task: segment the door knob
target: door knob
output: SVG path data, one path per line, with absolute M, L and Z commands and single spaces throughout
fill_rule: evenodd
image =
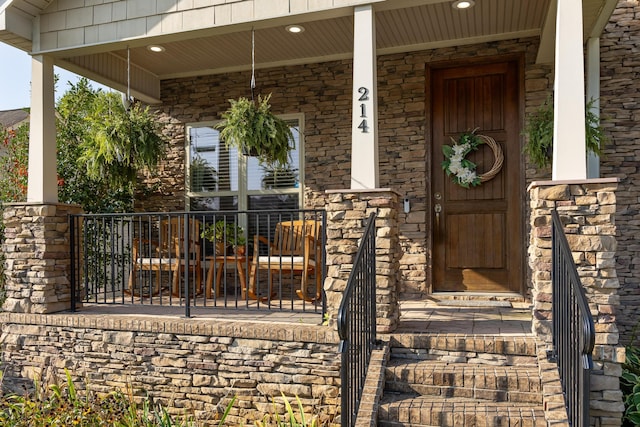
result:
M 440 216 L 440 214 L 442 210 L 442 206 L 438 203 L 437 202 L 434 206 L 434 210 L 436 217 L 435 216 L 436 222 L 436 227 L 439 228 Z

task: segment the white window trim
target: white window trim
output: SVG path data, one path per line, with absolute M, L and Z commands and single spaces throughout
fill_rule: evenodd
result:
M 305 167 L 305 145 L 304 140 L 305 128 L 304 113 L 281 114 L 277 116 L 286 121 L 297 120 L 299 129 L 298 142 L 299 163 L 298 167 L 299 179 L 299 187 L 295 188 L 247 190 L 247 157 L 239 154 L 238 171 L 238 191 L 231 191 L 227 190 L 211 192 L 190 192 L 187 185 L 190 174 L 191 153 L 190 128 L 209 127 L 214 128 L 221 120 L 197 122 L 190 122 L 185 124 L 184 162 L 185 162 L 183 181 L 184 185 L 185 204 L 186 210 L 190 210 L 190 199 L 200 197 L 219 197 L 238 196 L 238 210 L 243 211 L 248 210 L 248 202 L 249 196 L 259 195 L 280 194 L 298 194 L 299 209 L 304 209 Z

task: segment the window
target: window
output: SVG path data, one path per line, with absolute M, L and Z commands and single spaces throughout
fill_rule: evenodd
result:
M 188 209 L 194 211 L 267 210 L 298 209 L 302 208 L 303 170 L 303 122 L 302 115 L 282 116 L 292 126 L 296 147 L 290 152 L 290 162 L 287 168 L 279 170 L 270 170 L 261 165 L 257 158 L 239 155 L 235 148 L 228 149 L 219 138 L 219 131 L 214 130 L 214 122 L 187 124 L 186 171 L 186 193 Z

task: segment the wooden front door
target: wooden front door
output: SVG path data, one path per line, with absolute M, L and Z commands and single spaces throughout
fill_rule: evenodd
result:
M 522 271 L 524 242 L 522 238 L 522 196 L 519 103 L 519 82 L 517 61 L 482 65 L 472 64 L 462 67 L 431 70 L 432 128 L 432 173 L 431 204 L 433 239 L 433 291 L 508 292 L 520 292 L 523 280 Z M 494 178 L 475 187 L 464 188 L 454 183 L 442 168 L 443 157 L 442 144 L 452 145 L 452 138 L 457 140 L 461 133 L 478 128 L 476 133 L 492 137 L 502 148 L 504 155 L 503 167 Z M 475 163 L 479 174 L 489 171 L 494 164 L 495 158 L 490 146 L 484 144 L 465 157 Z

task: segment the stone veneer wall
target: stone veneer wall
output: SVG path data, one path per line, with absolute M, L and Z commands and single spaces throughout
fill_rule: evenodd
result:
M 328 425 L 339 426 L 337 414 L 340 404 L 340 361 L 337 333 L 330 327 L 299 324 L 260 323 L 228 320 L 129 317 L 115 314 L 99 315 L 89 313 L 42 315 L 11 313 L 0 314 L 3 332 L 0 341 L 3 352 L 2 368 L 4 386 L 26 378 L 48 381 L 54 376 L 63 381 L 65 368 L 69 370 L 78 388 L 88 387 L 97 392 L 110 392 L 117 388 L 124 390 L 130 385 L 139 400 L 147 394 L 167 408 L 170 413 L 195 415 L 199 420 L 207 420 L 225 409 L 232 397 L 238 396 L 226 425 L 249 425 L 248 420 L 256 420 L 273 411 L 273 401 L 277 402 L 280 415 L 285 413 L 280 396 L 282 391 L 296 407 L 295 395 L 302 400 L 306 412 L 320 415 L 322 420 L 334 420 Z M 218 425 L 211 421 L 206 425 Z
M 640 232 L 640 210 L 637 205 L 640 198 L 640 162 L 638 162 L 638 146 L 640 139 L 640 82 L 637 73 L 640 62 L 640 52 L 638 48 L 640 37 L 640 27 L 637 22 L 640 11 L 640 2 L 620 0 L 601 38 L 600 46 L 601 62 L 601 88 L 600 103 L 602 110 L 602 124 L 610 138 L 601 161 L 601 177 L 616 177 L 620 179 L 619 187 L 616 193 L 617 199 L 616 223 L 618 231 L 617 239 L 618 243 L 616 266 L 620 283 L 620 310 L 617 317 L 622 343 L 626 345 L 631 341 L 633 328 L 640 322 L 640 246 L 638 239 Z
M 325 289 L 327 297 L 327 313 L 330 319 L 337 320 L 337 315 L 344 291 L 349 277 L 360 240 L 363 234 L 366 220 L 372 211 L 377 214 L 376 225 L 376 303 L 377 331 L 382 333 L 391 332 L 397 328 L 399 321 L 399 313 L 397 289 L 401 251 L 398 235 L 399 194 L 387 189 L 377 189 L 375 190 L 351 190 L 327 192 L 327 235 L 326 252 L 327 276 L 325 280 Z
M 379 56 L 378 64 L 380 187 L 392 189 L 412 202 L 409 214 L 400 210 L 397 217 L 402 251 L 399 267 L 401 273 L 397 284 L 399 293 L 407 298 L 418 297 L 429 291 L 430 240 L 429 219 L 429 184 L 431 167 L 440 169 L 440 165 L 430 165 L 430 131 L 427 90 L 429 84 L 427 69 L 430 65 L 441 65 L 447 61 L 485 60 L 494 61 L 505 55 L 522 59 L 524 84 L 523 105 L 525 113 L 532 112 L 552 93 L 553 77 L 550 64 L 535 64 L 538 38 L 525 38 Z M 305 208 L 323 208 L 327 203 L 326 190 L 342 190 L 350 187 L 352 66 L 351 60 L 344 60 L 257 70 L 257 93 L 272 94 L 272 110 L 278 114 L 303 113 L 305 125 L 305 159 L 304 182 Z M 156 192 L 139 198 L 138 209 L 152 211 L 184 210 L 184 184 L 185 124 L 218 120 L 228 106 L 228 99 L 249 95 L 250 71 L 162 81 L 161 91 L 162 105 L 158 107 L 161 119 L 167 126 L 164 131 L 170 143 L 160 173 L 150 181 L 159 185 Z M 527 182 L 544 177 L 549 171 L 539 171 L 523 162 Z
M 554 181 L 533 183 L 530 188 L 531 225 L 532 229 L 529 245 L 529 263 L 533 276 L 533 331 L 550 346 L 551 340 L 551 226 L 551 210 L 555 208 L 561 216 L 581 281 L 585 288 L 596 329 L 595 347 L 593 357 L 595 366 L 591 376 L 591 416 L 599 426 L 619 426 L 624 409 L 619 383 L 624 359 L 624 348 L 619 345 L 619 335 L 616 323 L 620 300 L 618 293 L 620 284 L 616 272 L 616 227 L 615 223 L 617 179 L 606 179 L 566 182 Z
M 81 213 L 82 209 L 78 206 L 59 204 L 15 204 L 4 205 L 3 218 L 5 226 L 5 239 L 2 249 L 5 255 L 6 300 L 3 306 L 4 311 L 35 313 L 49 313 L 69 309 L 71 304 L 69 275 L 70 263 L 69 214 Z

